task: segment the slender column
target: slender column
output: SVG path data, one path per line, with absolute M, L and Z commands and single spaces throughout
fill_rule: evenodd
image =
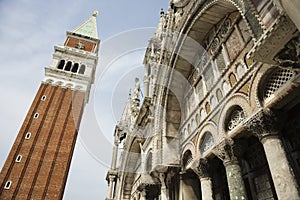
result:
M 112 199 L 113 197 L 112 198 L 113 188 L 114 176 L 109 176 L 108 186 L 108 190 L 107 199 Z
M 242 175 L 241 168 L 238 161 L 237 156 L 238 155 L 242 154 L 242 150 L 241 145 L 240 145 L 236 143 L 231 139 L 227 138 L 225 138 L 222 142 L 213 149 L 214 154 L 220 158 L 222 160 L 225 167 L 227 179 L 229 190 L 230 195 L 230 199 L 239 199 L 244 200 L 248 199 Z
M 159 173 L 159 177 L 161 184 L 161 200 L 166 200 L 170 199 L 168 197 L 168 193 L 165 180 L 165 174 L 166 173 L 163 172 Z
M 290 166 L 281 140 L 279 136 L 279 129 L 281 120 L 279 120 L 276 114 L 268 109 L 266 109 L 261 111 L 255 115 L 247 122 L 245 124 L 246 129 L 252 132 L 256 136 L 258 137 L 263 145 L 271 174 L 274 184 L 278 199 L 300 199 L 299 190 L 294 174 Z
M 200 158 L 197 166 L 194 168 L 193 169 L 195 172 L 199 177 L 201 185 L 202 200 L 213 200 L 213 197 L 212 182 L 208 172 L 208 162 L 206 159 L 202 158 Z
M 183 197 L 183 172 L 180 172 L 180 177 L 179 175 L 180 180 L 179 191 L 179 200 L 184 200 Z
M 230 59 L 228 53 L 227 47 L 222 43 L 222 52 L 224 59 L 226 67 L 227 66 L 230 64 Z

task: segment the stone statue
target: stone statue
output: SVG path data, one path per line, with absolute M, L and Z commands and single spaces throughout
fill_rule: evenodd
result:
M 137 78 L 135 78 L 135 88 L 133 94 L 133 99 L 139 99 L 140 90 L 140 86 L 139 79 Z

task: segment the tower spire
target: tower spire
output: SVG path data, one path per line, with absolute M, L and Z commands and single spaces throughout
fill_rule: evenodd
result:
M 81 24 L 72 31 L 71 32 L 78 34 L 82 36 L 86 36 L 92 38 L 98 39 L 97 24 L 96 20 L 96 16 L 97 16 L 99 12 L 97 10 L 93 12 L 93 15 Z

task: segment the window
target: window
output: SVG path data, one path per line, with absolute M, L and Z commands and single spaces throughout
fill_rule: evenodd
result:
M 18 155 L 15 161 L 17 162 L 21 162 L 22 156 L 23 155 Z
M 39 113 L 35 113 L 34 116 L 35 120 L 36 119 L 39 117 Z
M 86 66 L 85 68 L 85 65 L 81 65 L 80 69 L 78 73 L 80 74 L 84 74 Z
M 26 132 L 25 139 L 28 139 L 26 140 L 30 139 L 31 135 L 31 134 L 29 131 L 27 134 Z
M 42 101 L 45 101 L 46 100 L 46 96 L 44 94 L 41 98 Z
M 11 186 L 12 181 L 11 183 L 11 181 L 7 181 L 4 187 L 4 189 L 9 189 Z
M 65 60 L 60 60 L 59 64 L 58 64 L 57 68 L 62 70 L 65 64 Z
M 70 61 L 68 61 L 64 69 L 66 71 L 70 71 L 72 66 L 72 62 Z
M 77 73 L 79 66 L 78 62 L 77 64 L 76 62 L 72 68 L 71 72 L 76 73 Z

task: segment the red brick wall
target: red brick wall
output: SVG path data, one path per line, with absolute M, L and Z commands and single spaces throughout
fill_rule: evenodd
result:
M 81 40 L 74 38 L 69 38 L 71 37 L 67 38 L 67 39 L 64 45 L 70 47 L 74 48 L 77 46 L 75 45 L 79 43 L 79 42 L 83 43 L 85 48 L 83 50 L 90 52 L 94 52 L 95 44 L 82 40 Z
M 2 170 L 0 177 L 1 188 L 0 189 L 0 199 L 60 199 L 62 198 L 65 185 L 77 136 L 79 124 L 82 115 L 84 98 L 84 93 L 79 91 L 75 91 L 46 84 L 42 84 L 33 102 Z M 7 180 L 11 180 L 12 184 L 9 190 L 3 190 L 4 186 Z M 22 159 L 20 163 L 15 162 L 15 158 L 20 154 L 22 155 Z M 29 140 L 24 139 L 27 132 L 31 132 L 31 136 Z M 37 111 L 40 116 L 36 119 L 32 118 Z M 43 95 L 47 97 L 45 101 L 40 100 Z

